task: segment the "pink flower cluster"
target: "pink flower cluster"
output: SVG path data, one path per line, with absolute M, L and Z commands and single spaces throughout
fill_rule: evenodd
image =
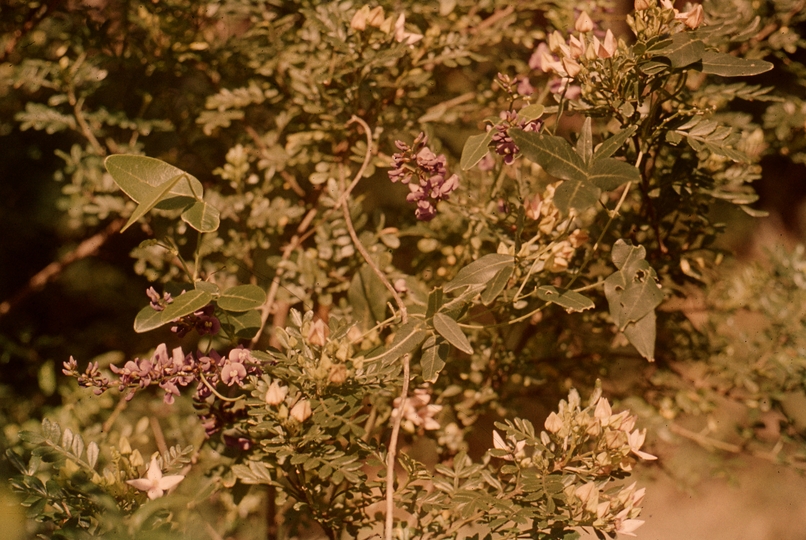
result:
M 518 128 L 528 132 L 538 132 L 543 123 L 539 120 L 520 121 L 516 112 L 511 110 L 502 112 L 501 117 L 505 121 L 494 126 L 488 126 L 488 130 L 495 130 L 492 140 L 496 153 L 503 156 L 504 162 L 509 165 L 513 163 L 519 151 L 519 147 L 517 146 L 509 135 L 508 130 L 514 127 Z
M 407 201 L 417 203 L 415 215 L 418 220 L 429 221 L 436 216 L 436 202 L 449 199 L 449 194 L 458 188 L 458 177 L 455 173 L 448 178 L 446 167 L 446 159 L 444 155 L 437 155 L 427 147 L 427 137 L 424 133 L 420 133 L 411 147 L 399 140 L 394 143 L 401 152 L 393 154 L 394 168 L 388 173 L 391 181 L 407 184 L 410 190 Z
M 229 386 L 237 385 L 242 386 L 247 374 L 260 374 L 260 368 L 248 350 L 239 347 L 232 350 L 228 356 L 223 357 L 214 351 L 208 354 L 184 354 L 181 347 L 176 347 L 169 355 L 166 344 L 160 344 L 150 358 L 137 358 L 126 362 L 121 368 L 110 364 L 110 370 L 117 376 L 117 380 L 111 381 L 101 374 L 97 362 L 91 363 L 83 374 L 78 371 L 76 360 L 72 357 L 62 365 L 64 375 L 76 377 L 80 386 L 94 388 L 97 395 L 115 386 L 122 392 L 128 390 L 126 400 L 131 399 L 137 391 L 156 384 L 165 392 L 164 401 L 170 405 L 179 394 L 179 387 L 185 387 L 196 381 L 197 388 L 194 400 L 203 401 L 212 394 L 212 389 L 219 383 Z

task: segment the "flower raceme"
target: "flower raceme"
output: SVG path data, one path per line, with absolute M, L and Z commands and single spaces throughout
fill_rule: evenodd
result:
M 459 180 L 456 173 L 448 177 L 446 167 L 446 157 L 442 155 L 436 155 L 427 145 L 427 137 L 424 133 L 420 133 L 411 147 L 399 140 L 394 143 L 400 152 L 393 155 L 394 167 L 388 174 L 391 181 L 395 183 L 399 181 L 404 184 L 408 185 L 410 192 L 407 197 L 407 201 L 416 203 L 415 217 L 422 221 L 429 221 L 435 217 L 437 212 L 436 205 L 439 201 L 448 199 L 450 193 L 457 189 Z

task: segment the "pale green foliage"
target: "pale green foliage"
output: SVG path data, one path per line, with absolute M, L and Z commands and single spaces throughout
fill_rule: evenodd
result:
M 379 530 L 378 504 L 385 496 L 391 425 L 400 420 L 402 450 L 395 494 L 398 535 L 416 538 L 460 538 L 474 524 L 478 538 L 574 538 L 578 527 L 592 527 L 600 537 L 635 530 L 643 491 L 623 484 L 637 457 L 648 459 L 636 420 L 657 428 L 683 414 L 711 414 L 718 395 L 743 401 L 753 419 L 778 410 L 790 428 L 773 433 L 789 460 L 802 450 L 803 367 L 797 362 L 803 314 L 786 309 L 786 294 L 766 295 L 771 277 L 753 275 L 710 291 L 717 322 L 698 333 L 668 305 L 716 276 L 713 242 L 721 228 L 707 210 L 723 200 L 753 213 L 760 158 L 775 151 L 803 161 L 803 98 L 775 90 L 764 81 L 734 82 L 726 77 L 762 76 L 772 65 L 761 58 L 788 58 L 802 43 L 782 30 L 801 20 L 782 4 L 759 16 L 721 0 L 707 3 L 702 27 L 653 2 L 628 17 L 635 41 L 574 31 L 574 5 L 559 2 L 445 1 L 371 4 L 232 0 L 210 5 L 174 0 L 114 13 L 128 38 L 111 46 L 103 29 L 74 33 L 77 16 L 42 21 L 52 40 L 14 63 L 8 86 L 28 100 L 14 118 L 20 127 L 71 137 L 57 176 L 73 228 L 91 226 L 114 217 L 151 237 L 132 250 L 135 270 L 160 289 L 134 320 L 134 331 L 147 332 L 185 319 L 215 316 L 224 331 L 200 340 L 184 375 L 197 392 L 180 399 L 166 438 L 142 408 L 115 410 L 110 434 L 99 408 L 69 431 L 46 419 L 42 435 L 20 435 L 34 451 L 30 462 L 8 455 L 24 475 L 13 482 L 46 532 L 72 537 L 192 537 L 201 534 L 197 508 L 204 500 L 222 516 L 202 522 L 221 536 L 260 537 L 241 517 L 275 523 L 278 512 L 284 539 L 316 526 L 329 538 L 353 538 Z M 408 143 L 421 131 L 462 182 L 429 223 L 414 222 L 402 192 L 387 177 L 398 138 Z M 608 380 L 617 361 L 644 370 L 646 360 L 659 360 L 645 395 L 639 384 L 624 390 L 643 418 L 612 411 L 596 379 Z M 188 475 L 174 491 L 153 502 L 125 482 L 144 475 L 147 449 L 166 444 L 162 437 L 182 443 L 161 457 L 163 473 Z M 764 335 L 737 350 L 725 330 L 739 298 L 771 321 Z M 802 256 L 779 257 L 772 274 L 803 290 Z M 234 383 L 208 382 L 202 369 L 227 354 Z M 139 76 L 146 80 L 124 107 L 108 96 Z M 105 392 L 108 358 L 82 383 Z M 248 346 L 249 376 L 232 366 L 239 344 Z M 411 389 L 403 406 L 401 363 L 411 360 Z M 497 421 L 494 436 L 479 443 L 480 421 Z M 537 71 L 529 56 L 544 41 L 550 48 Z M 79 417 L 84 409 L 67 405 L 75 390 L 66 391 L 61 415 Z M 131 393 L 165 381 L 140 380 L 119 390 Z M 780 29 L 766 40 L 753 33 L 768 22 Z M 591 391 L 584 408 L 569 382 Z M 749 423 L 741 435 L 765 449 Z M 53 469 L 39 468 L 44 455 L 57 457 Z M 711 375 L 692 395 L 691 381 Z M 740 99 L 760 108 L 740 111 Z M 786 346 L 771 352 L 772 337 Z

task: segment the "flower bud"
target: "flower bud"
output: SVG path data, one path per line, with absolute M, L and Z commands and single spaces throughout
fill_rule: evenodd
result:
M 327 341 L 327 337 L 329 334 L 329 329 L 322 319 L 317 319 L 311 327 L 308 333 L 307 340 L 309 344 L 322 347 L 326 345 Z
M 579 16 L 576 21 L 574 27 L 578 32 L 585 33 L 592 31 L 594 26 L 593 22 L 588 14 L 584 10 Z
M 279 381 L 275 380 L 270 385 L 265 397 L 265 400 L 268 405 L 273 406 L 279 405 L 280 403 L 284 402 L 286 396 L 288 392 L 288 386 L 280 386 Z
M 365 30 L 366 26 L 367 20 L 370 14 L 370 9 L 368 5 L 365 5 L 358 10 L 357 10 L 353 17 L 351 21 L 351 27 L 355 30 L 361 31 Z
M 346 381 L 347 377 L 347 370 L 345 364 L 335 364 L 330 367 L 328 378 L 329 383 L 336 385 L 342 384 Z
M 572 78 L 576 77 L 579 73 L 581 68 L 579 64 L 574 60 L 570 58 L 563 58 L 561 61 L 564 69 L 568 76 Z
M 559 415 L 554 412 L 552 412 L 545 421 L 544 426 L 546 430 L 552 433 L 556 433 L 563 428 L 563 422 Z
M 312 414 L 312 409 L 309 400 L 305 398 L 302 398 L 293 406 L 290 412 L 290 416 L 300 423 L 302 423 L 309 418 Z
M 642 11 L 650 8 L 651 6 L 651 1 L 649 0 L 635 0 L 634 3 L 634 7 L 635 11 Z
M 616 53 L 617 47 L 616 41 L 612 31 L 608 29 L 606 33 L 604 41 L 598 51 L 598 56 L 603 59 L 612 57 Z
M 696 29 L 703 23 L 704 15 L 702 5 L 697 4 L 693 9 L 687 12 L 677 14 L 675 17 L 676 20 L 682 20 L 685 25 L 686 26 L 691 29 Z
M 381 6 L 377 6 L 370 11 L 367 20 L 367 25 L 378 28 L 383 24 L 384 20 L 384 11 Z

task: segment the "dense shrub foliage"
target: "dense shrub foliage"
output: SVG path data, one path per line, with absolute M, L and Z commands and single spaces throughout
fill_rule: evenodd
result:
M 797 2 L 754 3 L 713 0 L 686 6 L 637 0 L 626 15 L 607 2 L 456 0 L 378 3 L 227 0 L 215 3 L 169 0 L 157 2 L 7 3 L 0 9 L 3 51 L 0 132 L 7 140 L 35 132 L 55 147 L 61 234 L 73 240 L 127 238 L 136 277 L 121 278 L 141 301 L 131 329 L 119 324 L 64 339 L 74 356 L 41 361 L 36 325 L 4 329 L 4 364 L 32 357 L 41 401 L 27 408 L 7 400 L 3 438 L 14 489 L 32 520 L 29 533 L 45 538 L 291 538 L 306 534 L 331 538 L 508 538 L 571 539 L 588 529 L 601 538 L 636 534 L 645 490 L 627 479 L 638 461 L 663 461 L 664 448 L 686 439 L 731 455 L 746 453 L 803 468 L 806 280 L 803 250 L 770 252 L 764 266 L 739 268 L 719 240 L 726 216 L 762 216 L 753 186 L 768 162 L 805 163 L 802 40 L 797 30 L 805 17 Z M 23 302 L 0 304 L 0 316 L 13 321 Z M 94 250 L 82 243 L 71 256 L 78 260 Z M 6 383 L 4 397 L 23 392 Z

